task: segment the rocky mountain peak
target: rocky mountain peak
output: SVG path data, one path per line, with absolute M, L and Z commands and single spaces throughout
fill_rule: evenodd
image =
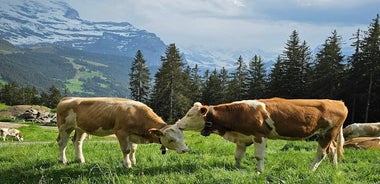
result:
M 141 50 L 147 60 L 148 65 L 152 66 L 156 66 L 160 64 L 160 56 L 164 53 L 166 46 L 162 40 L 154 34 L 136 28 L 127 22 L 94 22 L 81 19 L 78 12 L 66 3 L 61 1 L 49 0 L 0 0 L 2 7 L 0 10 L 0 38 L 4 39 L 17 46 L 29 47 L 38 44 L 51 44 L 68 47 L 72 47 L 78 49 L 91 52 L 135 57 L 137 50 Z

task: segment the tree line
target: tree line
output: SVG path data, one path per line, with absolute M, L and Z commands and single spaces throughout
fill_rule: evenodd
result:
M 148 78 L 150 74 L 141 50 L 137 52 L 131 67 L 130 80 L 131 97 L 150 105 L 158 114 L 171 123 L 183 116 L 193 103 L 198 101 L 210 105 L 248 99 L 255 99 L 276 97 L 291 98 L 307 98 L 343 100 L 349 109 L 349 116 L 346 123 L 359 122 L 369 122 L 380 121 L 380 62 L 380 38 L 379 15 L 370 23 L 367 30 L 357 30 L 352 39 L 352 45 L 356 51 L 350 56 L 343 56 L 342 51 L 342 38 L 335 29 L 326 39 L 314 57 L 306 41 L 300 39 L 298 32 L 294 30 L 287 41 L 283 51 L 277 58 L 274 65 L 268 72 L 260 55 L 254 55 L 250 60 L 246 61 L 241 57 L 237 58 L 232 72 L 224 68 L 204 71 L 201 76 L 198 65 L 192 67 L 185 65 L 178 49 L 175 44 L 170 44 L 161 58 L 162 64 L 153 79 Z
M 2 85 L 0 83 L 0 102 L 4 103 L 11 106 L 14 105 L 42 105 L 51 108 L 55 108 L 59 101 L 63 96 L 68 96 L 68 92 L 66 89 L 63 95 L 57 87 L 53 85 L 49 88 L 48 92 L 39 92 L 35 87 L 21 86 L 14 82 L 8 84 Z
M 369 122 L 380 121 L 380 62 L 380 38 L 379 15 L 370 23 L 367 30 L 358 30 L 353 34 L 351 46 L 355 49 L 351 56 L 343 56 L 342 51 L 342 38 L 335 29 L 326 39 L 314 57 L 306 41 L 300 39 L 298 32 L 294 30 L 285 44 L 283 52 L 277 57 L 274 65 L 270 69 L 265 68 L 263 59 L 258 54 L 247 60 L 241 56 L 235 61 L 233 70 L 229 71 L 225 68 L 201 71 L 197 64 L 191 67 L 185 64 L 179 50 L 174 43 L 169 45 L 161 59 L 162 64 L 152 79 L 142 52 L 138 50 L 131 66 L 129 76 L 130 82 L 129 88 L 131 92 L 130 98 L 146 103 L 166 121 L 172 123 L 184 115 L 194 102 L 198 102 L 211 105 L 247 99 L 255 99 L 276 97 L 291 98 L 307 98 L 343 100 L 349 109 L 349 116 L 346 123 L 359 122 Z M 54 109 L 61 97 L 70 95 L 66 88 L 63 96 L 55 86 L 50 87 L 49 92 L 40 93 L 34 88 L 23 87 L 13 83 L 0 86 L 0 101 L 9 105 L 24 104 L 40 104 Z

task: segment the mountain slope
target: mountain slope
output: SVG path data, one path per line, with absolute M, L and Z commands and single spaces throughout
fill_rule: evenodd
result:
M 74 96 L 112 96 L 127 97 L 129 93 L 129 79 L 128 75 L 131 63 L 133 59 L 128 57 L 97 54 L 61 47 L 46 46 L 42 46 L 25 49 L 18 49 L 16 53 L 13 46 L 8 50 L 0 45 L 0 81 L 11 82 L 15 82 L 20 85 L 25 86 L 34 86 L 40 91 L 47 91 L 53 84 L 62 91 L 67 88 Z M 5 41 L 0 41 L 0 43 L 5 43 Z
M 136 54 L 137 50 L 141 50 L 147 60 L 148 66 L 156 66 L 160 65 L 160 56 L 165 50 L 166 46 L 155 34 L 142 30 L 138 29 L 126 22 L 117 23 L 113 22 L 93 22 L 80 19 L 77 11 L 64 2 L 52 0 L 27 0 L 29 1 L 17 0 L 12 1 L 6 0 L 0 0 L 1 5 L 0 14 L 1 19 L 0 24 L 0 38 L 8 41 L 15 45 L 27 47 L 38 44 L 44 44 L 48 43 L 60 46 L 70 47 L 86 51 L 97 53 L 119 55 L 132 57 Z

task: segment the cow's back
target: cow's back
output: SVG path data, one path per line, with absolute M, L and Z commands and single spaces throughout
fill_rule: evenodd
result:
M 61 100 L 57 107 L 57 121 L 58 127 L 74 128 L 78 128 L 88 133 L 98 135 L 107 135 L 111 134 L 117 123 L 123 122 L 128 124 L 128 119 L 126 118 L 131 118 L 133 113 L 137 111 L 139 107 L 143 108 L 146 106 L 144 104 L 131 100 L 119 98 L 84 98 L 68 97 Z
M 357 137 L 379 137 L 380 135 L 380 123 L 378 122 L 374 123 L 355 123 L 351 124 L 344 128 L 344 137 L 347 139 L 351 139 Z
M 274 125 L 270 125 L 276 129 L 277 133 L 281 136 L 290 137 L 295 137 L 304 138 L 314 134 L 318 131 L 331 127 L 340 128 L 343 124 L 347 116 L 348 112 L 347 108 L 342 101 L 330 100 L 307 100 L 272 98 L 274 99 L 259 100 L 265 104 L 268 115 L 273 121 Z

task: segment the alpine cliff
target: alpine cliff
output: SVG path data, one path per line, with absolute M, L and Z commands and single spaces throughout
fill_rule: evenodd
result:
M 50 44 L 78 49 L 90 52 L 134 57 L 138 49 L 142 51 L 147 62 L 148 66 L 160 66 L 160 56 L 164 53 L 166 46 L 164 42 L 153 33 L 138 29 L 126 22 L 92 22 L 81 19 L 78 12 L 66 3 L 61 1 L 51 0 L 0 0 L 1 5 L 0 12 L 0 38 L 5 40 L 17 46 L 27 47 L 44 44 Z

